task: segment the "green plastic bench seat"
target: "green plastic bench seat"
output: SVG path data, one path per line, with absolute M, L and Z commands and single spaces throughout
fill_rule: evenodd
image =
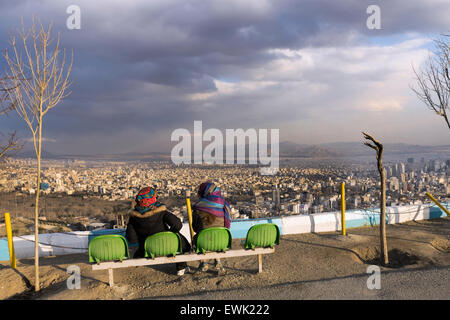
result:
M 261 247 L 265 248 L 268 247 L 273 248 L 275 244 L 279 245 L 280 233 L 279 229 L 276 224 L 270 223 L 260 224 L 252 226 L 249 230 L 246 237 L 245 246 L 246 249 L 254 249 L 257 247 Z
M 152 259 L 159 256 L 174 256 L 181 253 L 181 239 L 179 235 L 169 231 L 154 234 L 148 237 L 147 238 L 144 245 L 145 249 L 145 258 L 151 257 Z
M 231 248 L 232 238 L 230 230 L 224 227 L 213 227 L 204 229 L 199 233 L 196 244 L 196 253 L 204 253 L 209 251 L 216 252 L 224 252 Z
M 129 254 L 127 241 L 123 236 L 119 235 L 102 235 L 94 238 L 90 241 L 89 246 L 89 262 L 99 263 L 103 261 L 113 261 L 126 259 L 129 258 Z

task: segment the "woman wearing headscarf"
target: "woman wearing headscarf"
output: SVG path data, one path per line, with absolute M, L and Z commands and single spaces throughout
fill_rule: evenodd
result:
M 169 231 L 179 234 L 182 242 L 182 252 L 185 253 L 190 251 L 190 245 L 186 238 L 178 232 L 182 229 L 182 223 L 179 218 L 167 210 L 166 206 L 158 201 L 156 197 L 157 193 L 155 189 L 151 187 L 147 187 L 140 190 L 135 199 L 136 204 L 134 210 L 130 214 L 126 232 L 126 238 L 131 243 L 139 243 L 139 246 L 133 258 L 137 258 L 144 257 L 145 249 L 145 241 L 147 237 L 160 232 Z M 188 269 L 187 264 L 184 262 L 176 264 L 177 275 L 183 275 Z
M 196 234 L 194 237 L 194 244 L 196 242 L 199 232 L 204 229 L 212 227 L 225 227 L 229 229 L 231 221 L 230 216 L 231 208 L 229 203 L 225 200 L 221 194 L 221 190 L 211 180 L 200 184 L 198 191 L 198 196 L 200 199 L 193 207 L 193 229 Z M 215 268 L 220 272 L 224 272 L 224 269 L 219 259 L 215 259 Z M 199 268 L 202 271 L 206 271 L 209 267 L 203 259 L 200 263 Z

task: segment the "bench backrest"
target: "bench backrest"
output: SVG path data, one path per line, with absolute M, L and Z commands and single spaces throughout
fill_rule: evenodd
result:
M 154 234 L 148 237 L 145 242 L 145 258 L 149 257 L 153 258 L 159 256 L 174 256 L 177 254 L 181 253 L 181 239 L 179 235 L 169 231 Z
M 276 224 L 270 223 L 260 224 L 252 226 L 248 231 L 245 243 L 245 249 L 253 249 L 257 247 L 269 247 L 273 248 L 274 244 L 279 244 L 280 232 L 279 228 Z
M 196 244 L 196 253 L 204 253 L 209 251 L 218 252 L 224 252 L 231 248 L 232 238 L 230 230 L 224 227 L 213 227 L 204 229 L 199 233 Z
M 102 261 L 113 261 L 118 260 L 122 261 L 124 259 L 129 258 L 129 254 L 127 241 L 123 236 L 119 235 L 102 235 L 94 238 L 90 241 L 89 246 L 89 262 L 94 262 L 98 263 Z

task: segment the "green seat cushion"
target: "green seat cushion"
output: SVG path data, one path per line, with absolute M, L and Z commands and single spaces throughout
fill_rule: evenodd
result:
M 145 242 L 145 258 L 151 257 L 152 258 L 160 256 L 174 256 L 181 253 L 181 239 L 179 235 L 169 231 L 154 234 L 148 237 Z
M 280 234 L 279 228 L 276 224 L 270 223 L 260 224 L 252 226 L 248 231 L 245 243 L 245 249 L 253 249 L 257 247 L 269 247 L 273 248 L 274 244 L 279 244 Z
M 196 253 L 204 253 L 209 251 L 216 252 L 224 252 L 231 248 L 232 237 L 231 236 L 230 230 L 224 227 L 213 227 L 204 229 L 199 233 L 196 244 Z
M 127 241 L 123 236 L 119 235 L 102 235 L 94 238 L 90 241 L 89 246 L 89 262 L 94 262 L 99 263 L 103 261 L 114 261 L 118 260 L 122 261 L 124 259 L 129 258 L 129 254 Z

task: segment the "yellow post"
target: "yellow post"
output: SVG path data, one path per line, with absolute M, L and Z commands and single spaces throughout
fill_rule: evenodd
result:
M 342 235 L 346 236 L 345 219 L 345 184 L 343 181 L 341 184 L 341 212 L 342 230 Z
M 193 244 L 193 239 L 194 233 L 192 225 L 192 215 L 191 204 L 189 194 L 185 195 L 187 196 L 186 199 L 187 209 L 189 224 L 191 239 L 191 244 Z
M 440 208 L 449 216 L 450 216 L 450 212 L 437 201 L 431 194 L 427 192 L 426 195 Z
M 7 236 L 9 252 L 11 266 L 12 268 L 16 268 L 16 261 L 14 249 L 12 233 L 11 222 L 10 215 L 9 213 L 5 213 L 5 223 Z

